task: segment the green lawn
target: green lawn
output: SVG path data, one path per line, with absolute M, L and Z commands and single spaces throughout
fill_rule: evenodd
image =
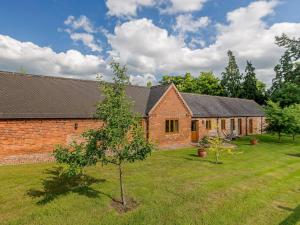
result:
M 260 142 L 257 146 L 249 146 L 249 138 L 244 138 L 237 141 L 238 149 L 242 154 L 221 157 L 223 164 L 216 165 L 210 162 L 211 156 L 204 160 L 195 157 L 196 149 L 188 149 L 154 152 L 147 161 L 126 165 L 125 178 L 126 191 L 128 195 L 138 201 L 139 205 L 136 209 L 125 214 L 118 214 L 111 206 L 111 199 L 119 195 L 117 170 L 114 166 L 88 168 L 86 173 L 90 176 L 86 187 L 73 185 L 77 181 L 67 182 L 56 177 L 57 164 L 5 166 L 0 167 L 0 224 L 90 224 L 143 224 L 147 225 L 169 224 L 173 225 L 194 224 L 226 224 L 231 225 L 244 224 L 262 225 L 271 224 L 300 224 L 300 141 L 299 137 L 294 143 L 290 138 L 285 137 L 282 142 L 278 143 L 276 137 L 268 136 L 259 136 Z

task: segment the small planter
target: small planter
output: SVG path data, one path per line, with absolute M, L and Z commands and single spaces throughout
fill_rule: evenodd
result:
M 258 140 L 256 139 L 251 139 L 250 142 L 251 145 L 256 145 L 258 142 Z
M 207 151 L 204 149 L 200 148 L 199 150 L 198 148 L 198 156 L 202 158 L 205 158 L 207 155 Z

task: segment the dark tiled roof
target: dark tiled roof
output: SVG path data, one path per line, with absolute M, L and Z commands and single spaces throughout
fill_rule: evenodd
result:
M 100 94 L 97 81 L 80 80 L 54 77 L 31 75 L 24 75 L 6 72 L 0 72 L 0 118 L 4 119 L 15 118 L 93 118 L 95 111 L 97 102 L 103 100 L 103 96 Z M 126 91 L 128 96 L 134 103 L 134 111 L 144 115 L 146 114 L 147 105 L 150 89 L 145 87 L 135 86 L 128 86 Z
M 159 85 L 151 87 L 151 89 L 148 101 L 147 108 L 146 112 L 149 112 L 156 103 L 162 96 L 169 87 L 171 85 Z
M 93 81 L 54 77 L 34 75 L 26 75 L 15 73 L 0 71 L 0 119 L 53 118 L 93 118 L 95 111 L 97 102 L 102 101 L 104 97 L 100 94 L 97 81 Z M 250 116 L 264 116 L 260 106 L 253 101 L 249 100 L 192 94 L 181 93 L 184 99 L 192 111 L 195 117 Z M 148 113 L 165 92 L 169 86 L 158 85 L 150 88 L 130 85 L 126 90 L 127 95 L 134 103 L 134 111 L 139 113 L 144 117 Z
M 262 107 L 258 105 L 255 101 L 246 99 L 234 98 L 214 96 L 194 94 L 188 93 L 181 93 L 184 99 L 189 106 L 193 113 L 193 117 L 223 117 L 246 116 L 264 116 L 264 113 Z

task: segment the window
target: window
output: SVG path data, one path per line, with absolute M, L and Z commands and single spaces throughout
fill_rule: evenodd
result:
M 235 130 L 235 120 L 233 119 L 231 119 L 231 130 Z
M 227 120 L 223 119 L 221 121 L 221 128 L 222 130 L 226 130 L 226 121 Z
M 178 133 L 179 131 L 179 124 L 178 120 L 166 120 L 165 125 L 165 132 L 168 133 Z
M 193 120 L 191 124 L 191 131 L 197 131 L 197 121 L 195 120 Z
M 211 130 L 211 120 L 206 120 L 206 129 Z

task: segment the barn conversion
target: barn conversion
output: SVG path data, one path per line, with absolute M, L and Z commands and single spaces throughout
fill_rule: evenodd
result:
M 52 151 L 56 144 L 67 144 L 79 137 L 82 132 L 88 129 L 102 127 L 102 122 L 94 119 L 96 104 L 105 98 L 100 92 L 96 81 L 82 80 L 44 76 L 30 75 L 8 72 L 0 72 L 0 156 L 43 152 Z M 252 100 L 185 93 L 180 93 L 174 85 L 164 86 L 160 85 L 149 88 L 137 86 L 128 86 L 126 91 L 128 98 L 134 102 L 134 111 L 141 115 L 147 138 L 162 148 L 174 148 L 189 145 L 207 135 L 223 135 L 227 133 L 233 133 L 240 136 L 261 133 L 264 125 L 264 114 L 261 107 Z

